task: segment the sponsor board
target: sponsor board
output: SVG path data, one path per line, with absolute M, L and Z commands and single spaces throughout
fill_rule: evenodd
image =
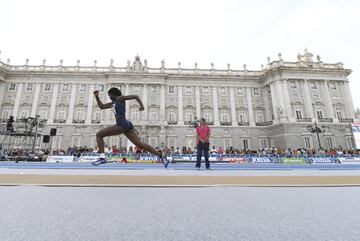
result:
M 360 164 L 360 157 L 339 157 L 338 160 L 339 160 L 341 164 Z
M 330 164 L 335 163 L 335 160 L 331 158 L 325 158 L 315 157 L 311 157 L 307 159 L 312 163 L 317 164 Z
M 272 159 L 267 157 L 251 157 L 250 159 L 252 163 L 274 163 Z
M 360 149 L 360 122 L 354 122 L 356 123 L 352 123 L 352 130 L 354 137 L 355 141 L 356 149 Z
M 281 160 L 282 163 L 285 164 L 304 164 L 306 163 L 304 158 L 296 157 L 282 157 Z
M 59 163 L 63 163 L 80 162 L 92 162 L 97 160 L 98 158 L 98 156 L 82 156 L 78 157 L 70 156 L 48 156 L 47 161 L 48 162 Z
M 248 162 L 245 158 L 241 157 L 224 157 L 226 158 L 221 158 L 221 161 L 232 163 L 246 163 Z

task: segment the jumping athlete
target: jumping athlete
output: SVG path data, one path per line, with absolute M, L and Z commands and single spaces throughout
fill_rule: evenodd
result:
M 94 95 L 98 105 L 100 109 L 105 109 L 112 108 L 115 115 L 116 125 L 114 125 L 104 128 L 97 132 L 96 137 L 98 148 L 98 152 L 100 153 L 100 157 L 97 161 L 93 162 L 93 165 L 98 165 L 106 162 L 104 151 L 104 142 L 103 138 L 107 136 L 111 136 L 116 135 L 125 134 L 128 139 L 134 144 L 138 147 L 155 155 L 158 156 L 163 163 L 166 169 L 168 165 L 168 162 L 165 156 L 165 152 L 157 151 L 151 146 L 142 142 L 136 132 L 132 123 L 126 119 L 125 115 L 126 109 L 125 107 L 126 105 L 125 101 L 134 99 L 140 104 L 139 111 L 145 110 L 143 104 L 138 95 L 131 95 L 123 96 L 121 90 L 115 87 L 113 87 L 108 90 L 108 95 L 112 102 L 104 104 L 101 101 L 99 97 L 99 91 L 94 91 Z

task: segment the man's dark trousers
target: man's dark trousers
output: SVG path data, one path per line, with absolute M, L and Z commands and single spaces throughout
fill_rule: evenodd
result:
M 207 143 L 199 142 L 197 146 L 197 160 L 196 167 L 199 168 L 200 168 L 201 164 L 201 160 L 202 154 L 204 151 L 205 163 L 206 168 L 210 168 L 209 155 L 209 143 Z

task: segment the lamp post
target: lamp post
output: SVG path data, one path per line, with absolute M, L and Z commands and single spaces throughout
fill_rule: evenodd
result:
M 307 126 L 308 131 L 312 133 L 316 133 L 319 147 L 319 151 L 320 150 L 322 149 L 320 140 L 319 133 L 321 133 L 325 132 L 325 125 L 324 127 L 323 125 L 321 130 L 317 125 L 317 123 L 315 120 L 315 127 L 311 126 Z

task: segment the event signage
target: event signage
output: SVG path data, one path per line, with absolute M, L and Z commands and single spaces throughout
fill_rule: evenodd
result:
M 354 137 L 355 141 L 356 149 L 360 149 L 360 122 L 354 122 L 356 123 L 352 123 L 352 130 Z
M 250 158 L 252 163 L 273 163 L 272 159 L 271 159 L 267 157 L 252 157 Z
M 285 157 L 281 158 L 282 163 L 285 164 L 304 164 L 306 163 L 304 158 L 296 157 Z
M 311 163 L 320 164 L 328 164 L 335 163 L 335 160 L 331 158 L 326 158 L 314 157 L 310 157 L 309 160 Z
M 338 160 L 339 160 L 341 164 L 360 164 L 360 157 L 339 157 Z

